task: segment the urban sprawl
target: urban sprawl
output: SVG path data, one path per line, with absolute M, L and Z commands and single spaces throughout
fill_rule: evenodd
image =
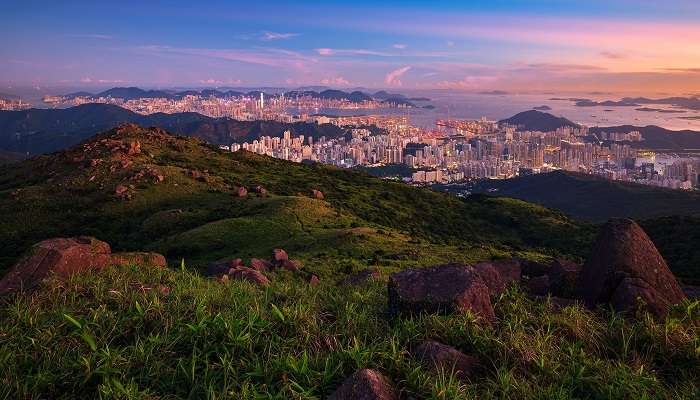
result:
M 608 132 L 592 135 L 586 127 L 564 127 L 548 132 L 530 131 L 486 120 L 438 120 L 434 129 L 424 129 L 410 125 L 408 117 L 400 115 L 332 116 L 316 115 L 322 109 L 373 109 L 403 107 L 407 105 L 381 101 L 352 102 L 345 99 L 323 99 L 306 96 L 286 97 L 282 95 L 268 96 L 260 92 L 258 96 L 241 96 L 226 98 L 189 95 L 179 99 L 147 98 L 128 100 L 109 98 L 53 97 L 44 99 L 46 103 L 72 105 L 90 102 L 113 103 L 142 114 L 158 112 L 195 112 L 214 117 L 228 117 L 243 120 L 263 119 L 284 122 L 300 121 L 332 124 L 350 129 L 351 135 L 339 138 L 313 137 L 301 134 L 294 136 L 288 131 L 281 137 L 264 136 L 251 142 L 222 145 L 223 149 L 234 151 L 241 149 L 297 162 L 308 160 L 349 168 L 358 166 L 381 167 L 401 163 L 411 169 L 410 176 L 403 176 L 404 181 L 415 184 L 454 183 L 478 179 L 505 179 L 520 175 L 540 173 L 560 169 L 598 175 L 610 179 L 678 189 L 697 189 L 700 159 L 638 150 L 628 143 L 644 141 L 640 132 Z M 378 133 L 351 127 L 374 125 L 382 130 Z

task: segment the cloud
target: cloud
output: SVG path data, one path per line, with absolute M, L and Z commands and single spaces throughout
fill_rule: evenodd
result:
M 105 40 L 112 40 L 114 37 L 110 35 L 102 34 L 71 34 L 73 35 L 68 35 L 69 37 L 80 38 L 92 39 Z
M 394 86 L 401 86 L 402 84 L 400 78 L 413 67 L 409 66 L 405 66 L 394 70 L 388 73 L 385 77 L 384 81 L 387 85 Z
M 217 80 L 218 79 L 209 78 L 211 79 L 207 79 L 199 80 L 200 85 L 201 84 L 212 85 L 237 85 L 242 83 L 243 82 L 239 79 Z
M 331 78 L 326 78 L 321 80 L 320 83 L 324 85 L 343 86 L 350 85 L 350 82 L 340 75 L 339 77 Z
M 125 83 L 125 81 L 120 79 L 115 80 L 103 79 L 96 79 L 89 77 L 84 77 L 80 79 L 80 83 L 89 84 L 108 84 L 121 83 Z
M 392 47 L 398 49 L 406 49 L 408 46 L 405 44 L 400 43 L 396 43 L 395 45 L 394 43 Z
M 546 63 L 536 63 L 534 64 L 529 64 L 527 67 L 532 69 L 543 70 L 551 72 L 565 72 L 588 71 L 605 71 L 606 68 L 598 66 L 593 65 L 579 64 L 568 64 Z
M 692 73 L 700 73 L 700 68 L 664 68 L 661 70 L 671 72 Z
M 343 49 L 321 48 L 314 49 L 317 54 L 323 56 L 346 55 L 366 55 L 375 56 L 390 57 L 396 55 L 389 53 L 366 49 Z
M 602 57 L 612 60 L 618 60 L 626 58 L 626 55 L 620 53 L 605 51 L 603 51 L 599 53 Z
M 299 34 L 297 33 L 283 33 L 266 31 L 264 32 L 263 32 L 261 36 L 261 40 L 268 41 L 289 39 L 293 37 L 299 36 Z
M 482 88 L 486 85 L 491 84 L 497 80 L 498 78 L 494 76 L 467 76 L 461 80 L 457 81 L 442 81 L 437 83 L 437 87 L 447 89 L 478 89 Z

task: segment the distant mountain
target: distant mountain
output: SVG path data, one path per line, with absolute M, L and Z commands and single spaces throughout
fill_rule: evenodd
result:
M 573 217 L 598 222 L 602 222 L 614 217 L 627 217 L 637 219 L 645 219 L 673 215 L 700 215 L 700 193 L 675 190 L 624 182 L 613 181 L 600 177 L 585 174 L 561 171 L 524 176 L 506 180 L 487 180 L 479 183 L 475 189 L 476 192 L 482 192 L 500 196 L 511 197 L 539 204 L 549 208 L 557 209 Z
M 159 90 L 144 90 L 137 87 L 115 87 L 99 93 L 95 97 L 105 97 L 120 98 L 126 100 L 149 98 L 171 98 L 173 97 L 172 93 Z
M 298 123 L 288 124 L 271 121 L 239 121 L 227 118 L 213 118 L 195 113 L 185 113 L 141 115 L 114 105 L 92 103 L 64 109 L 32 109 L 20 111 L 0 111 L 0 150 L 21 153 L 28 152 L 33 155 L 52 152 L 66 148 L 94 135 L 99 132 L 107 130 L 123 123 L 135 123 L 147 126 L 159 127 L 180 135 L 198 137 L 212 144 L 227 144 L 256 139 L 262 136 L 281 136 L 286 129 L 296 134 L 303 134 L 317 138 L 323 136 L 335 138 L 345 135 L 346 131 L 332 124 Z
M 581 126 L 563 117 L 557 117 L 551 114 L 533 110 L 529 110 L 517 114 L 509 118 L 499 121 L 499 124 L 506 124 L 520 126 L 522 129 L 534 131 L 542 131 L 544 132 L 553 131 L 561 127 L 578 127 Z
M 490 91 L 484 91 L 478 92 L 478 94 L 485 95 L 508 95 L 509 93 L 509 92 L 501 90 L 492 90 Z
M 700 132 L 691 130 L 675 131 L 666 129 L 653 125 L 642 127 L 627 125 L 622 126 L 600 127 L 589 128 L 589 132 L 593 134 L 598 134 L 602 132 L 612 132 L 627 133 L 633 131 L 639 131 L 644 139 L 642 142 L 630 142 L 629 144 L 634 147 L 655 150 L 666 150 L 681 151 L 685 149 L 700 149 Z
M 632 98 L 627 97 L 617 101 L 608 100 L 599 102 L 588 99 L 567 99 L 575 102 L 575 105 L 581 107 L 604 106 L 610 107 L 629 106 L 633 106 L 637 107 L 643 104 L 664 104 L 694 110 L 700 110 L 700 98 L 696 96 L 692 96 L 690 97 L 672 97 L 656 99 L 642 97 Z
M 403 95 L 396 93 L 389 93 L 385 91 L 382 90 L 377 92 L 372 95 L 373 98 L 382 100 L 391 99 L 404 99 L 407 98 Z

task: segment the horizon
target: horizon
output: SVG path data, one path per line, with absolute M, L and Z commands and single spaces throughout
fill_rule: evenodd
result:
M 556 92 L 579 93 L 597 91 L 617 93 L 697 95 L 700 90 L 700 29 L 695 22 L 700 16 L 700 5 L 684 0 L 661 3 L 622 0 L 571 5 L 564 1 L 529 2 L 515 0 L 492 2 L 478 1 L 468 5 L 445 2 L 426 6 L 416 2 L 388 3 L 378 7 L 361 1 L 351 7 L 333 2 L 301 2 L 291 5 L 273 1 L 262 5 L 215 3 L 196 9 L 181 1 L 172 5 L 127 3 L 113 4 L 93 4 L 81 1 L 62 4 L 31 2 L 3 5 L 0 32 L 6 39 L 0 47 L 5 62 L 0 68 L 4 87 L 62 87 L 93 88 L 138 86 L 152 88 L 183 87 L 281 87 L 323 86 L 342 89 L 353 88 L 407 90 L 448 89 L 471 92 L 502 90 L 515 93 Z

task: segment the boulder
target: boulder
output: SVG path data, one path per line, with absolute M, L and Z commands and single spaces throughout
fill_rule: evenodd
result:
M 139 154 L 141 151 L 141 143 L 138 141 L 133 141 L 128 144 L 127 153 L 127 155 L 131 156 Z
M 267 193 L 267 190 L 263 187 L 259 185 L 257 185 L 252 188 L 253 193 L 261 194 L 263 195 Z
M 296 260 L 282 260 L 277 266 L 286 270 L 294 272 L 299 271 L 302 267 L 302 263 Z
M 346 379 L 337 390 L 328 397 L 328 400 L 398 400 L 398 395 L 388 379 L 383 375 L 377 371 L 370 369 L 361 369 Z
M 71 275 L 93 269 L 101 269 L 110 264 L 112 259 L 110 246 L 106 243 L 91 237 L 77 237 L 73 238 L 56 238 L 43 241 L 33 246 L 26 256 L 13 266 L 10 270 L 0 281 L 0 296 L 19 290 L 32 289 L 51 273 L 55 274 L 61 277 L 67 277 Z
M 272 259 L 273 263 L 278 264 L 283 263 L 281 262 L 286 261 L 289 259 L 287 254 L 285 250 L 281 249 L 275 249 L 273 250 Z
M 563 297 L 573 297 L 575 293 L 578 276 L 583 266 L 570 261 L 561 259 L 556 259 L 551 265 L 548 273 L 552 295 Z
M 251 258 L 250 261 L 250 266 L 251 268 L 261 272 L 265 272 L 270 271 L 273 267 L 272 263 L 268 261 L 256 258 Z
M 418 358 L 425 367 L 434 372 L 443 371 L 449 373 L 454 373 L 457 378 L 464 381 L 472 380 L 480 373 L 483 368 L 478 358 L 465 354 L 450 346 L 434 341 L 429 340 L 421 343 L 412 351 L 413 355 Z
M 548 275 L 544 275 L 531 278 L 527 281 L 527 288 L 529 293 L 536 296 L 547 296 L 551 291 L 551 286 L 550 279 Z
M 522 271 L 522 275 L 530 277 L 536 277 L 544 275 L 549 272 L 549 265 L 534 261 L 522 259 L 518 261 L 521 263 Z
M 243 267 L 239 267 L 234 269 L 229 270 L 228 276 L 232 279 L 243 280 L 251 282 L 259 286 L 268 286 L 269 282 L 268 278 L 260 272 L 255 270 L 251 268 Z
M 505 259 L 488 262 L 477 263 L 473 266 L 485 282 L 489 289 L 491 296 L 497 296 L 504 292 L 508 285 L 519 283 L 521 276 L 521 270 L 520 263 L 514 259 Z
M 479 274 L 473 267 L 459 264 L 446 264 L 423 269 L 411 269 L 391 274 L 388 285 L 388 299 L 389 313 L 395 316 L 399 314 L 438 313 L 465 312 L 469 311 L 489 321 L 495 317 L 491 303 L 489 289 Z
M 686 297 L 677 281 L 653 243 L 640 226 L 630 219 L 612 219 L 602 227 L 594 244 L 592 252 L 578 277 L 576 291 L 577 296 L 583 300 L 588 307 L 593 307 L 599 304 L 610 304 L 618 311 L 625 312 L 634 311 L 640 304 L 644 304 L 646 309 L 658 317 L 665 316 L 670 305 L 682 302 Z
M 160 254 L 151 252 L 125 252 L 123 253 L 118 253 L 112 254 L 110 262 L 112 265 L 121 266 L 129 266 L 134 265 L 143 266 L 160 267 L 164 268 L 168 266 L 164 256 Z
M 323 192 L 320 191 L 315 189 L 312 189 L 311 192 L 311 197 L 312 197 L 316 199 L 322 200 L 324 199 L 324 195 Z
M 372 279 L 379 279 L 381 276 L 379 270 L 375 268 L 370 268 L 348 275 L 341 283 L 342 286 L 357 286 L 362 285 L 366 283 Z
M 128 191 L 128 187 L 120 184 L 121 185 L 117 185 L 115 189 L 115 195 L 120 196 L 124 194 Z
M 242 261 L 239 257 L 235 259 L 225 259 L 216 261 L 211 263 L 207 265 L 206 274 L 208 276 L 217 276 L 222 274 L 226 274 L 230 269 L 235 268 L 242 267 L 243 265 Z
M 247 189 L 243 186 L 239 187 L 238 188 L 235 192 L 236 196 L 239 197 L 246 197 L 248 193 Z

